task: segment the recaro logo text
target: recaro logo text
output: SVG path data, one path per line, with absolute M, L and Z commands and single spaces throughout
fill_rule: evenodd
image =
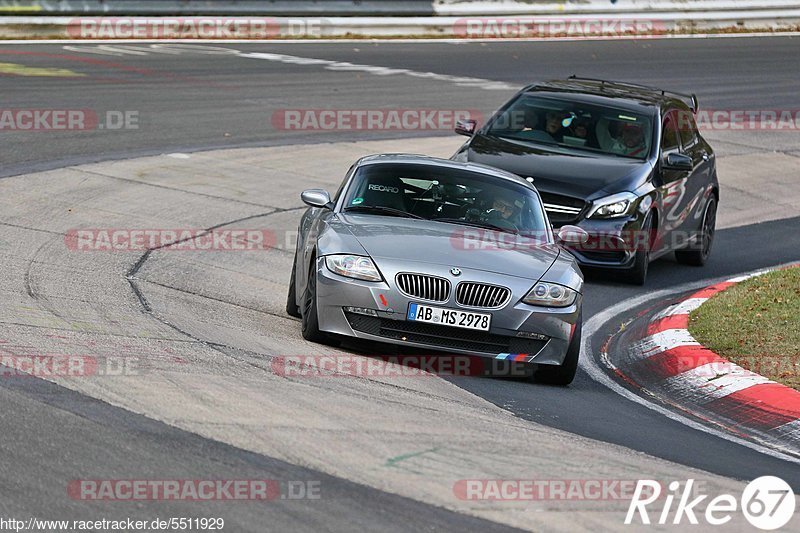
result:
M 396 194 L 399 193 L 399 188 L 395 187 L 376 184 L 370 184 L 368 188 L 371 190 L 382 192 L 388 192 Z

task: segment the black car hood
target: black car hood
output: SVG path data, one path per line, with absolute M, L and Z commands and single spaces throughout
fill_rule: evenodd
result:
M 598 196 L 636 189 L 651 171 L 650 162 L 628 158 L 562 151 L 558 147 L 551 150 L 529 143 L 477 134 L 467 146 L 467 160 L 499 168 L 524 177 L 534 177 L 536 187 L 539 191 L 587 199 L 593 199 Z

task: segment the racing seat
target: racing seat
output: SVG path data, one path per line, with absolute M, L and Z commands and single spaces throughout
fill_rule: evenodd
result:
M 382 176 L 370 179 L 365 188 L 362 195 L 364 205 L 369 205 L 387 207 L 407 211 L 405 189 L 404 185 L 401 179 L 395 176 Z

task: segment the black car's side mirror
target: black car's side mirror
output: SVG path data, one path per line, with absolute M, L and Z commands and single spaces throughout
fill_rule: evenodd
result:
M 663 168 L 667 170 L 680 170 L 689 171 L 693 169 L 693 161 L 689 156 L 682 154 L 673 152 L 666 155 L 663 160 Z
M 306 204 L 312 207 L 325 208 L 331 209 L 333 206 L 329 193 L 325 190 L 321 189 L 309 189 L 301 192 L 301 200 Z
M 462 135 L 469 136 L 473 135 L 477 127 L 477 121 L 470 119 L 463 120 L 457 120 L 455 127 L 455 132 Z

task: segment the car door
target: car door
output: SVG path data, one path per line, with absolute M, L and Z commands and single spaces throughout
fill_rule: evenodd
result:
M 665 248 L 671 248 L 673 239 L 680 237 L 676 232 L 680 229 L 686 217 L 686 209 L 688 205 L 687 186 L 692 170 L 671 168 L 666 163 L 669 154 L 682 154 L 682 149 L 676 112 L 673 108 L 665 114 L 662 120 L 662 131 L 659 156 L 659 180 L 658 187 L 661 193 L 660 232 L 659 239 L 655 246 L 655 251 Z
M 713 154 L 709 153 L 706 145 L 700 138 L 693 115 L 687 110 L 677 110 L 677 123 L 681 140 L 682 152 L 692 159 L 693 169 L 686 185 L 686 195 L 687 199 L 686 216 L 680 228 L 682 232 L 690 235 L 699 230 L 701 225 L 706 203 L 706 193 L 711 183 L 711 173 L 713 169 Z

